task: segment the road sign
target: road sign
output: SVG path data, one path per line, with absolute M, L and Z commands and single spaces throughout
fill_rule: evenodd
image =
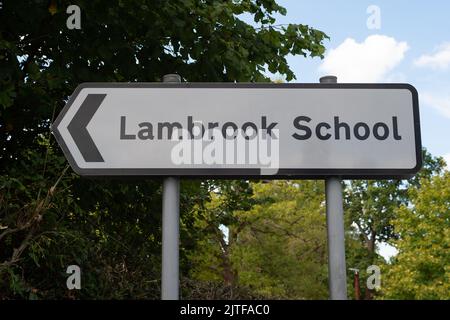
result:
M 421 147 L 417 90 L 409 84 L 259 84 L 207 83 L 86 83 L 78 86 L 52 127 L 54 133 L 73 169 L 81 175 L 96 176 L 185 176 L 224 177 L 313 178 L 336 175 L 345 178 L 380 178 L 409 177 L 421 168 Z

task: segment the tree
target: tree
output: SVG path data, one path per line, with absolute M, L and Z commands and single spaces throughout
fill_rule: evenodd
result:
M 149 0 L 107 1 L 78 0 L 76 4 L 81 8 L 81 29 L 66 29 L 66 9 L 73 1 L 24 1 L 9 1 L 0 11 L 0 288 L 4 298 L 56 298 L 60 297 L 111 298 L 140 297 L 155 298 L 159 297 L 161 180 L 122 181 L 92 180 L 81 179 L 72 173 L 54 140 L 48 135 L 50 125 L 76 86 L 81 82 L 140 81 L 159 81 L 165 73 L 178 73 L 187 81 L 269 81 L 266 70 L 283 75 L 290 81 L 295 77 L 286 60 L 287 55 L 322 56 L 324 52 L 323 41 L 328 37 L 322 32 L 298 23 L 276 28 L 274 14 L 285 14 L 286 10 L 273 0 L 209 1 L 194 0 L 168 1 Z M 191 212 L 209 198 L 210 182 L 183 181 L 181 217 L 181 271 L 187 275 L 191 267 L 187 259 L 204 236 Z M 65 265 L 80 263 L 84 276 L 84 290 L 69 293 L 60 283 L 65 283 Z M 241 14 L 249 14 L 260 27 L 255 28 L 242 20 Z
M 346 229 L 351 231 L 354 237 L 360 240 L 362 244 L 366 247 L 367 252 L 361 256 L 362 261 L 353 261 L 364 269 L 375 263 L 379 258 L 376 251 L 378 243 L 384 242 L 389 243 L 398 238 L 391 222 L 396 217 L 396 209 L 402 205 L 407 205 L 410 201 L 410 195 L 407 189 L 420 186 L 422 179 L 426 179 L 442 172 L 444 165 L 442 158 L 435 158 L 425 150 L 423 152 L 423 168 L 412 178 L 405 180 L 352 180 L 345 183 L 345 209 Z M 371 298 L 371 293 L 363 288 L 366 298 Z
M 249 211 L 256 202 L 254 198 L 253 187 L 249 181 L 243 180 L 237 180 L 235 181 L 215 181 L 210 183 L 212 187 L 210 201 L 204 202 L 202 207 L 197 207 L 196 214 L 198 218 L 196 219 L 197 227 L 205 231 L 206 236 L 199 242 L 196 250 L 191 257 L 191 261 L 195 266 L 191 271 L 192 276 L 196 279 L 201 280 L 214 280 L 222 282 L 226 286 L 234 287 L 238 285 L 238 273 L 232 262 L 232 249 L 237 241 L 239 234 L 247 223 L 236 214 L 237 211 Z M 225 227 L 228 232 L 224 233 Z
M 227 276 L 226 269 L 231 271 L 234 286 L 250 288 L 254 294 L 266 298 L 313 299 L 324 299 L 328 297 L 327 282 L 327 267 L 326 230 L 323 185 L 323 181 L 274 181 L 251 184 L 253 205 L 248 210 L 234 210 L 232 219 L 227 225 L 230 234 L 225 240 L 222 233 L 215 238 L 211 238 L 203 244 L 202 254 L 197 256 L 196 278 L 204 277 L 223 281 L 222 274 Z M 222 194 L 212 200 L 213 211 L 220 211 L 221 203 L 226 202 Z M 227 256 L 227 264 L 221 264 L 223 255 Z
M 238 212 L 239 218 L 245 221 L 245 226 L 238 236 L 237 242 L 232 251 L 235 268 L 239 271 L 239 282 L 245 285 L 253 287 L 260 294 L 275 298 L 302 299 L 326 299 L 328 294 L 327 250 L 326 241 L 326 224 L 324 202 L 324 186 L 322 181 L 297 181 L 277 181 L 255 184 L 255 197 L 258 202 L 249 212 Z
M 392 222 L 395 230 L 399 235 L 399 239 L 394 242 L 399 252 L 388 270 L 382 286 L 382 297 L 388 299 L 450 299 L 450 172 L 446 171 L 443 175 L 438 175 L 429 180 L 421 180 L 421 187 L 410 188 L 411 205 L 402 205 L 396 209 L 396 217 Z

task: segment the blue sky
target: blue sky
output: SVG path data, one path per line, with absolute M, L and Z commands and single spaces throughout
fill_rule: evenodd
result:
M 381 0 L 377 1 L 351 0 L 278 0 L 277 2 L 287 9 L 287 16 L 277 15 L 277 24 L 297 23 L 306 24 L 323 31 L 330 36 L 330 40 L 325 42 L 327 50 L 325 61 L 318 58 L 289 57 L 288 61 L 297 77 L 296 82 L 318 82 L 320 76 L 333 72 L 341 82 L 406 82 L 415 86 L 419 92 L 422 138 L 422 143 L 433 155 L 445 157 L 450 163 L 450 19 L 448 15 L 450 11 L 450 1 L 438 0 L 431 1 Z M 371 4 L 379 7 L 380 28 L 369 28 L 366 21 L 372 18 L 374 11 L 366 12 Z

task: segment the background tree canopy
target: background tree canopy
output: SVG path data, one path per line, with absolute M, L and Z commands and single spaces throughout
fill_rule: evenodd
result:
M 415 187 L 409 190 L 413 206 L 401 205 L 395 209 L 396 216 L 393 222 L 395 229 L 401 236 L 395 243 L 399 251 L 392 266 L 387 274 L 386 285 L 383 289 L 384 298 L 391 299 L 395 298 L 406 299 L 449 299 L 450 284 L 450 173 L 448 170 L 445 174 L 434 177 L 430 180 L 424 180 L 421 188 Z

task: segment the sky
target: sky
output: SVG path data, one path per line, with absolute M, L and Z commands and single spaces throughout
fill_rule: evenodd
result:
M 384 83 L 410 83 L 419 91 L 419 100 L 422 140 L 422 145 L 435 156 L 442 156 L 450 167 L 450 17 L 450 1 L 442 0 L 419 1 L 393 0 L 277 0 L 277 3 L 288 9 L 286 16 L 276 15 L 277 20 L 275 24 L 285 24 L 292 23 L 305 24 L 324 32 L 331 38 L 324 43 L 326 50 L 325 58 L 305 58 L 301 56 L 289 56 L 288 61 L 297 78 L 294 82 L 310 83 L 318 82 L 320 77 L 326 75 L 336 75 L 339 82 Z M 396 253 L 395 249 L 385 244 L 380 244 L 380 253 L 387 259 Z
M 450 11 L 450 1 L 442 0 L 419 1 L 393 0 L 366 1 L 362 0 L 278 0 L 277 2 L 288 10 L 286 16 L 276 15 L 276 24 L 298 23 L 305 24 L 324 32 L 331 38 L 324 43 L 327 50 L 324 59 L 316 58 L 305 58 L 301 56 L 289 56 L 288 61 L 297 78 L 296 82 L 318 82 L 321 76 L 329 74 L 336 75 L 339 82 L 396 83 L 410 83 L 418 90 L 421 122 L 422 143 L 434 156 L 442 156 L 450 164 L 450 19 L 448 15 Z

